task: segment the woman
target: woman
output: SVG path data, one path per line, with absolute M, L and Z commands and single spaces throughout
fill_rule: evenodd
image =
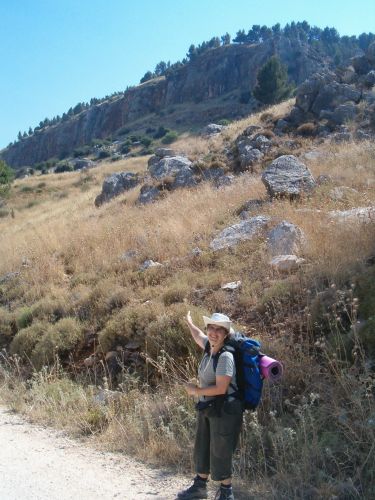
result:
M 232 488 L 232 460 L 241 429 L 243 410 L 241 401 L 235 397 L 237 389 L 236 378 L 236 369 L 233 354 L 227 350 L 222 350 L 231 330 L 231 321 L 225 314 L 215 313 L 210 318 L 203 315 L 207 336 L 192 322 L 190 310 L 186 318 L 192 337 L 201 349 L 205 352 L 198 370 L 199 386 L 192 383 L 186 384 L 186 389 L 189 395 L 198 397 L 198 418 L 194 452 L 195 469 L 197 474 L 194 480 L 193 485 L 178 494 L 178 500 L 201 499 L 208 499 L 207 490 L 208 475 L 215 481 L 221 481 L 221 486 L 216 496 L 217 500 L 234 500 Z M 214 367 L 214 358 L 219 352 L 216 369 Z

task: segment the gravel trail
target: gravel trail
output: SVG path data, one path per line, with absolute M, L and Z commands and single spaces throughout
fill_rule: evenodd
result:
M 175 476 L 168 472 L 151 468 L 126 456 L 93 450 L 84 444 L 66 437 L 60 432 L 29 423 L 3 408 L 0 408 L 0 500 L 26 500 L 71 500 L 121 499 L 132 500 L 173 500 L 177 493 L 187 482 L 186 478 Z

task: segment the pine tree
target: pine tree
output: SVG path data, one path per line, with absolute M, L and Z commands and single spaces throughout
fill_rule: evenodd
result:
M 286 67 L 281 62 L 277 56 L 273 56 L 259 69 L 257 76 L 257 85 L 253 92 L 254 96 L 260 101 L 265 104 L 273 104 L 278 103 L 290 96 L 293 90 L 293 86 L 288 83 L 288 76 Z

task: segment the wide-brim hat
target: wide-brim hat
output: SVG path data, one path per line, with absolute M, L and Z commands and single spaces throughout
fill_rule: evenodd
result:
M 229 332 L 231 331 L 231 325 L 232 323 L 228 316 L 225 315 L 221 313 L 213 313 L 211 317 L 203 316 L 203 319 L 206 327 L 210 324 L 220 326 L 224 328 Z

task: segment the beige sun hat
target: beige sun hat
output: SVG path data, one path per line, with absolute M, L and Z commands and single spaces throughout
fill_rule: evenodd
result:
M 211 317 L 203 316 L 203 319 L 206 327 L 210 324 L 220 326 L 224 328 L 229 332 L 231 331 L 231 325 L 232 323 L 228 316 L 225 315 L 221 313 L 213 313 Z

